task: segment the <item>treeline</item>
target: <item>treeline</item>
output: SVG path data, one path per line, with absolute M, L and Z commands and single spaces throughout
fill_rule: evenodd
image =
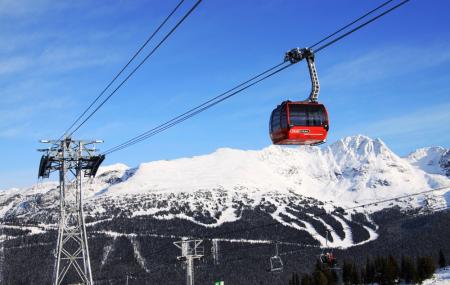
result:
M 339 278 L 336 270 L 329 267 L 323 264 L 319 261 L 317 261 L 313 273 L 309 274 L 304 274 L 301 279 L 297 273 L 294 273 L 292 277 L 289 281 L 289 285 L 325 285 L 338 284 Z
M 298 274 L 294 273 L 289 281 L 289 285 L 329 285 L 340 284 L 339 276 L 341 273 L 342 283 L 346 285 L 372 284 L 389 285 L 397 284 L 402 281 L 408 284 L 420 284 L 426 279 L 431 278 L 435 271 L 437 266 L 441 268 L 448 265 L 444 253 L 440 249 L 437 260 L 430 256 L 421 256 L 414 258 L 407 256 L 402 256 L 399 260 L 392 255 L 385 257 L 367 258 L 365 265 L 359 266 L 353 262 L 346 261 L 338 268 L 330 268 L 317 261 L 314 271 L 310 274 L 305 274 L 300 278 Z

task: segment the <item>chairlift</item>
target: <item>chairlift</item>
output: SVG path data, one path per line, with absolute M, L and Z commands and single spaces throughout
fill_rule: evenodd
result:
M 333 253 L 333 249 L 329 250 L 330 249 L 328 246 L 329 231 L 327 229 L 326 234 L 326 245 L 324 249 L 322 249 L 322 253 L 319 256 L 319 260 L 322 265 L 326 265 L 329 269 L 335 270 L 339 269 L 337 260 Z M 328 251 L 324 250 L 327 249 L 328 249 Z
M 283 262 L 279 255 L 278 247 L 278 243 L 275 243 L 275 255 L 271 257 L 270 258 L 270 272 L 282 272 L 284 267 Z

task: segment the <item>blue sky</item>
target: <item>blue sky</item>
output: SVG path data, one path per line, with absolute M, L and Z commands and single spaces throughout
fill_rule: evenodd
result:
M 0 0 L 0 145 L 2 152 L 0 171 L 0 188 L 29 185 L 35 182 L 40 154 L 36 152 L 41 138 L 57 138 L 100 91 L 174 6 L 177 1 L 100 1 Z M 194 13 L 126 85 L 75 135 L 79 138 L 105 139 L 104 149 L 111 147 L 233 86 L 252 75 L 280 62 L 285 51 L 295 47 L 305 47 L 376 6 L 383 1 L 354 1 L 240 0 L 205 0 Z M 450 20 L 448 16 L 450 1 L 413 1 L 317 55 L 317 63 L 321 86 L 320 100 L 328 106 L 331 119 L 330 143 L 348 135 L 362 134 L 382 138 L 397 154 L 404 155 L 419 147 L 440 145 L 450 147 Z M 303 62 L 196 117 L 151 139 L 108 157 L 106 164 L 122 162 L 134 167 L 142 162 L 204 154 L 221 147 L 259 149 L 270 145 L 267 128 L 269 115 L 274 106 L 286 99 L 304 99 L 310 89 L 306 66 Z M 185 10 L 194 1 L 186 0 Z

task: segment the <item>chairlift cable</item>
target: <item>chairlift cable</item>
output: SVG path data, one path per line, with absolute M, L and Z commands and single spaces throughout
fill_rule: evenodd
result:
M 375 12 L 388 4 L 395 0 L 388 0 L 377 7 L 368 12 L 350 23 L 346 25 L 317 42 L 312 45 L 311 45 L 308 47 L 313 49 L 316 46 L 325 41 L 336 35 L 346 29 Z
M 220 95 L 216 96 L 176 117 L 165 122 L 143 133 L 124 142 L 105 151 L 104 154 L 110 154 L 117 151 L 122 150 L 147 139 L 180 123 L 212 107 L 217 104 L 238 94 L 250 87 L 266 79 L 291 66 L 296 63 L 291 63 L 286 65 L 256 81 L 251 83 L 252 79 L 256 79 L 256 76 L 227 91 L 235 90 L 240 87 L 242 87 L 236 91 L 226 96 L 227 92 L 225 92 Z M 314 51 L 316 53 L 324 49 L 364 27 L 392 11 L 400 7 L 411 0 L 405 0 L 359 25 L 342 35 L 322 45 Z M 277 65 L 261 74 L 264 74 L 270 70 L 277 67 L 282 66 L 285 62 Z M 369 11 L 365 16 L 370 15 Z M 325 37 L 328 38 L 332 35 Z M 357 23 L 357 20 L 353 21 Z
M 160 24 L 147 39 L 134 54 L 122 68 L 107 85 L 100 93 L 90 104 L 76 119 L 64 133 L 59 140 L 61 140 L 81 119 L 93 106 L 104 94 L 109 88 L 118 78 L 128 67 L 142 51 L 155 36 L 163 27 L 166 23 L 178 9 L 182 4 L 186 0 L 181 0 L 169 14 Z
M 185 14 L 175 25 L 162 39 L 144 58 L 120 83 L 93 111 L 73 130 L 72 130 L 68 136 L 71 136 L 85 124 L 104 104 L 129 80 L 136 72 L 161 46 L 177 29 L 188 17 L 198 6 L 203 0 L 198 0 Z

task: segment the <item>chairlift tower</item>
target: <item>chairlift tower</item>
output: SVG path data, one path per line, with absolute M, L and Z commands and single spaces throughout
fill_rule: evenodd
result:
M 194 264 L 195 260 L 203 258 L 204 254 L 204 248 L 200 244 L 204 241 L 200 240 L 195 240 L 183 239 L 180 241 L 174 242 L 174 245 L 180 249 L 181 249 L 181 256 L 177 257 L 178 260 L 185 262 L 186 266 L 186 285 L 194 285 Z
M 0 284 L 4 284 L 3 281 L 5 279 L 3 279 L 5 259 L 4 250 L 4 244 L 7 239 L 4 234 L 3 227 L 3 225 L 2 224 L 0 239 Z
M 213 259 L 213 261 L 214 265 L 218 265 L 220 264 L 219 255 L 220 252 L 219 241 L 218 239 L 212 239 L 212 243 L 211 252 Z
M 69 280 L 74 283 L 86 285 L 93 285 L 93 280 L 89 256 L 88 243 L 84 218 L 82 182 L 83 177 L 94 177 L 99 167 L 105 158 L 105 155 L 96 155 L 95 145 L 103 141 L 94 141 L 74 140 L 69 137 L 60 140 L 41 140 L 41 143 L 45 143 L 50 144 L 48 148 L 38 150 L 44 152 L 41 158 L 38 174 L 39 178 L 48 178 L 51 172 L 59 172 L 59 209 L 58 234 L 57 245 L 55 253 L 55 263 L 53 273 L 52 284 L 55 285 L 65 284 L 64 280 L 70 275 L 71 279 L 77 276 L 77 280 Z

